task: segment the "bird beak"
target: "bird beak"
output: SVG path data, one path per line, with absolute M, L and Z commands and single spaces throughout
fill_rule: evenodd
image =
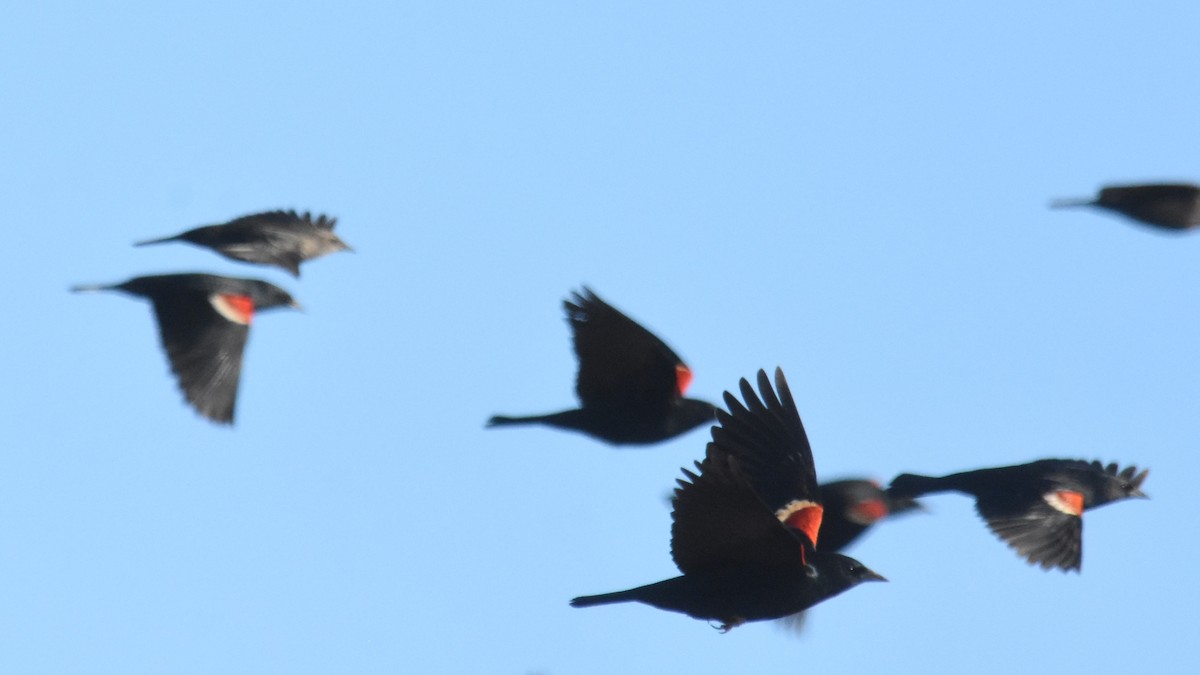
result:
M 860 581 L 876 581 L 887 582 L 888 580 L 881 575 L 871 570 L 867 569 L 860 578 Z
M 303 312 L 305 308 L 298 302 L 293 300 L 289 305 L 292 309 Z
M 1135 488 L 1129 497 L 1136 498 L 1149 499 L 1150 497 L 1139 488 Z

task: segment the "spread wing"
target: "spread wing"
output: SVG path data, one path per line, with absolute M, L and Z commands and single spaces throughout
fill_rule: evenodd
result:
M 664 409 L 680 396 L 680 385 L 687 368 L 675 353 L 657 337 L 616 309 L 606 303 L 585 287 L 563 303 L 568 321 L 573 331 L 574 347 L 579 363 L 576 390 L 583 407 L 658 411 Z
M 705 461 L 697 464 L 698 473 L 684 470 L 685 479 L 679 479 L 674 502 L 672 533 L 672 557 L 681 571 L 687 574 L 729 564 L 800 565 L 804 563 L 804 541 L 791 530 L 783 525 L 761 499 L 739 466 L 738 460 L 709 443 Z
M 727 391 L 724 396 L 729 412 L 717 410 L 718 426 L 713 428 L 713 442 L 723 452 L 735 457 L 756 491 L 779 519 L 806 533 L 815 544 L 822 514 L 818 486 L 811 448 L 797 408 L 782 371 L 776 368 L 775 377 L 776 394 L 765 371 L 760 370 L 757 377 L 761 400 L 747 380 L 741 379 L 740 388 L 745 405 Z
M 1021 504 L 993 504 L 985 500 L 977 500 L 977 511 L 993 532 L 1030 563 L 1039 565 L 1044 569 L 1080 570 L 1082 555 L 1082 517 L 1066 512 L 1072 509 L 1067 504 L 1072 501 L 1069 496 L 1076 493 L 1049 493 L 1040 498 Z M 1080 513 L 1083 495 L 1079 495 Z
M 217 312 L 204 292 L 181 292 L 154 298 L 154 306 L 162 342 L 172 369 L 186 398 L 204 417 L 220 423 L 232 423 L 239 381 L 242 357 L 249 330 L 248 325 L 231 320 Z

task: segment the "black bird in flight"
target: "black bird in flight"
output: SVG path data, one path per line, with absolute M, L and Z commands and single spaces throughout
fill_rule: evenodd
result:
M 1140 488 L 1148 474 L 1148 469 L 1138 473 L 1134 465 L 1119 471 L 1118 464 L 1059 459 L 1044 459 L 1025 464 L 963 472 L 940 477 L 902 474 L 894 479 L 888 491 L 893 498 L 908 498 L 944 491 L 958 491 L 975 497 L 977 511 L 993 532 L 1030 563 L 1039 565 L 1044 569 L 1080 570 L 1082 557 L 1082 514 L 1086 510 L 1124 499 L 1147 497 Z
M 298 304 L 287 292 L 265 281 L 200 274 L 171 274 L 167 275 L 136 277 L 120 284 L 76 286 L 73 290 L 79 292 L 112 290 L 146 298 L 153 304 L 162 342 L 172 369 L 187 400 L 201 415 L 217 423 L 232 424 L 244 349 L 255 311 L 287 306 L 299 308 Z
M 134 245 L 140 246 L 177 241 L 181 241 L 208 248 L 226 257 L 240 261 L 276 266 L 286 270 L 296 277 L 300 276 L 299 263 L 338 251 L 353 250 L 332 231 L 338 219 L 320 215 L 315 219 L 307 212 L 301 215 L 294 211 L 277 210 L 244 216 L 221 224 L 198 227 L 170 237 L 141 241 Z
M 1052 202 L 1053 208 L 1088 206 L 1109 210 L 1126 216 L 1141 223 L 1165 230 L 1176 231 L 1188 230 L 1200 224 L 1200 186 L 1189 184 L 1146 184 L 1139 185 L 1103 187 L 1095 199 L 1065 199 Z
M 817 546 L 818 551 L 839 552 L 855 541 L 880 520 L 923 508 L 916 500 L 891 497 L 876 481 L 868 479 L 844 479 L 820 484 L 819 490 L 823 513 Z M 780 619 L 781 624 L 790 631 L 801 632 L 806 621 L 807 612 L 799 612 Z
M 922 508 L 915 499 L 891 497 L 877 482 L 867 479 L 845 479 L 821 484 L 819 488 L 824 513 L 817 549 L 834 552 L 844 549 L 882 519 Z
M 757 373 L 762 400 L 744 378 L 740 384 L 746 403 L 744 407 L 728 392 L 724 395 L 731 412 L 719 412 L 721 426 L 713 428 L 713 439 L 695 473 L 685 469 L 674 500 L 671 553 L 683 576 L 619 592 L 578 597 L 570 602 L 576 607 L 634 601 L 718 623 L 723 632 L 745 622 L 780 618 L 805 609 L 866 581 L 880 581 L 885 579 L 849 556 L 821 551 L 815 547 L 822 516 L 811 452 L 801 420 L 781 370 L 776 370 L 777 397 L 765 372 Z M 766 494 L 756 488 L 757 471 L 770 466 L 788 466 L 786 474 L 772 481 Z
M 708 402 L 683 397 L 692 377 L 690 369 L 662 340 L 601 299 L 586 287 L 563 303 L 574 340 L 574 347 L 579 363 L 576 386 L 581 407 L 551 414 L 528 416 L 492 416 L 487 423 L 488 427 L 527 424 L 541 424 L 579 431 L 612 444 L 652 444 L 673 438 L 715 418 L 715 407 Z

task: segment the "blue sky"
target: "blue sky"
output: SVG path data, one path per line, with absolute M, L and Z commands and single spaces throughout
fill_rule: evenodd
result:
M 63 4 L 9 6 L 0 18 L 0 174 L 9 233 L 3 305 L 9 318 L 0 377 L 0 671 L 27 673 L 510 673 L 556 675 L 625 672 L 1170 672 L 1191 661 L 1195 605 L 1197 418 L 1200 238 L 1160 234 L 1094 211 L 1049 211 L 1051 198 L 1086 196 L 1105 183 L 1200 179 L 1193 3 L 905 3 L 351 3 Z M 784 367 L 813 442 L 819 477 L 946 472 L 1057 456 L 1149 465 L 1149 500 L 1113 505 L 1086 515 L 1083 574 L 1046 573 L 1026 565 L 987 532 L 964 497 L 931 498 L 931 512 L 880 528 L 850 552 L 892 581 L 864 586 L 818 607 L 801 637 L 758 623 L 720 635 L 702 622 L 638 605 L 572 610 L 569 598 L 672 577 L 665 492 L 705 447 L 703 430 L 651 449 L 616 451 L 584 437 L 540 428 L 484 430 L 489 414 L 552 411 L 573 405 L 574 361 L 559 302 L 582 283 L 665 338 L 696 372 L 691 394 L 714 400 L 760 368 Z M 266 278 L 290 290 L 307 309 L 258 316 L 246 354 L 236 429 L 207 425 L 182 404 L 158 346 L 149 306 L 118 295 L 71 295 L 69 286 L 182 270 Z M 355 251 L 308 263 L 301 281 L 182 245 L 135 249 L 131 242 L 274 207 L 330 212 Z

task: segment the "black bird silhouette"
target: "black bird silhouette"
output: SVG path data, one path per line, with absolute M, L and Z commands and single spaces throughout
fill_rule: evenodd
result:
M 838 552 L 852 543 L 881 519 L 922 508 L 915 499 L 891 497 L 877 482 L 867 479 L 844 479 L 821 484 L 819 489 L 824 512 L 817 546 L 819 550 Z
M 839 552 L 851 544 L 881 520 L 922 508 L 916 500 L 891 497 L 876 481 L 868 479 L 844 479 L 820 484 L 819 489 L 823 513 L 817 546 L 818 551 Z M 807 620 L 807 612 L 799 612 L 780 619 L 781 624 L 790 631 L 801 632 Z
M 666 440 L 714 419 L 716 409 L 711 403 L 683 397 L 692 377 L 690 369 L 663 341 L 585 288 L 563 303 L 573 334 L 575 351 L 580 362 L 575 388 L 582 407 L 550 414 L 518 417 L 497 415 L 488 419 L 487 426 L 539 424 L 580 431 L 612 444 L 651 444 Z
M 162 342 L 172 369 L 186 398 L 201 415 L 215 422 L 229 424 L 233 421 L 243 353 L 255 311 L 285 306 L 300 307 L 286 291 L 265 281 L 193 273 L 137 277 L 119 284 L 78 286 L 72 289 L 79 292 L 112 290 L 146 298 L 153 304 Z
M 1044 459 L 1025 464 L 963 472 L 940 477 L 902 474 L 894 479 L 888 491 L 893 498 L 908 498 L 944 491 L 959 491 L 975 497 L 977 510 L 991 530 L 1031 564 L 1038 564 L 1044 569 L 1080 570 L 1082 557 L 1082 513 L 1086 510 L 1123 499 L 1147 496 L 1139 489 L 1149 473 L 1147 469 L 1138 474 L 1135 465 L 1119 470 L 1118 464 L 1059 459 Z
M 1179 231 L 1190 229 L 1200 224 L 1200 186 L 1188 184 L 1146 184 L 1139 185 L 1103 187 L 1095 199 L 1065 199 L 1052 202 L 1053 208 L 1088 206 L 1100 208 L 1122 214 L 1138 222 L 1164 230 Z
M 722 426 L 713 428 L 713 439 L 695 473 L 685 469 L 674 502 L 671 553 L 683 576 L 619 592 L 578 597 L 570 603 L 577 607 L 633 601 L 719 623 L 722 632 L 748 621 L 773 619 L 796 613 L 866 581 L 884 579 L 857 561 L 841 554 L 821 551 L 814 546 L 822 516 L 811 452 L 804 429 L 782 372 L 776 370 L 777 397 L 765 372 L 757 373 L 762 401 L 744 378 L 740 387 L 747 404 L 743 408 L 729 392 L 724 395 L 731 412 L 720 412 Z M 759 467 L 790 465 L 788 475 L 773 483 L 773 487 L 794 486 L 789 496 L 781 490 L 766 499 L 754 484 L 754 473 Z M 783 502 L 781 509 L 771 506 L 772 499 Z
M 286 270 L 296 277 L 300 276 L 299 263 L 341 250 L 353 250 L 332 231 L 338 219 L 320 215 L 314 220 L 310 213 L 298 214 L 294 211 L 277 210 L 244 216 L 221 224 L 198 227 L 170 237 L 141 241 L 134 245 L 140 246 L 177 241 L 181 241 L 208 248 L 228 258 L 246 262 L 277 266 Z

